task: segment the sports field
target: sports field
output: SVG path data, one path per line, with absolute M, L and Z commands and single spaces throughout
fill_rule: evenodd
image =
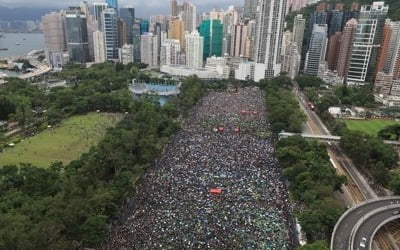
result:
M 59 125 L 53 128 L 48 128 L 44 131 L 15 145 L 13 148 L 8 148 L 6 152 L 0 153 L 0 166 L 8 164 L 30 163 L 39 167 L 48 167 L 53 161 L 61 161 L 66 164 L 73 160 L 78 159 L 82 153 L 88 152 L 91 146 L 96 145 L 104 136 L 108 128 L 115 126 L 123 117 L 119 114 L 97 113 L 90 113 L 86 115 L 74 116 L 65 120 Z
M 343 120 L 346 124 L 349 129 L 352 130 L 362 131 L 363 132 L 369 134 L 373 136 L 377 136 L 378 132 L 382 129 L 388 126 L 395 124 L 399 124 L 400 123 L 393 120 L 374 119 L 372 120 L 350 120 L 345 119 L 347 120 Z

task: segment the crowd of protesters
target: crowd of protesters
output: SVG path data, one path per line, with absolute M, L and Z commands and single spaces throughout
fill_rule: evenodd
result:
M 279 166 L 275 158 L 272 139 L 259 136 L 269 132 L 263 91 L 256 88 L 243 88 L 233 92 L 209 92 L 193 110 L 182 129 L 173 139 L 162 156 L 144 178 L 143 184 L 139 187 L 129 206 L 129 214 L 123 223 L 113 228 L 102 247 L 104 249 L 291 249 L 290 236 L 291 219 L 289 198 Z

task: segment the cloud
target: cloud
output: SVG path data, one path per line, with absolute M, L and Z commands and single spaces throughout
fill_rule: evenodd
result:
M 169 0 L 119 0 L 119 7 L 134 7 L 138 15 L 144 17 L 147 15 L 162 14 L 169 14 Z M 69 6 L 75 6 L 79 5 L 83 1 L 79 0 L 33 0 L 35 1 L 27 0 L 1 0 L 0 5 L 8 7 L 35 7 L 58 8 L 65 8 Z M 219 9 L 223 8 L 226 9 L 231 5 L 240 6 L 244 6 L 244 0 L 194 0 L 190 1 L 196 5 L 199 13 L 205 12 L 214 8 Z M 88 0 L 90 5 L 94 2 L 104 2 L 104 0 Z M 178 0 L 178 2 L 182 2 L 184 0 Z

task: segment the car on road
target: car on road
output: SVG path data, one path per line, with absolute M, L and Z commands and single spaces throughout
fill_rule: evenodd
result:
M 393 211 L 392 215 L 399 215 L 400 213 L 400 211 L 398 210 L 394 211 Z
M 363 237 L 360 242 L 360 247 L 365 248 L 366 246 L 367 239 L 364 237 Z

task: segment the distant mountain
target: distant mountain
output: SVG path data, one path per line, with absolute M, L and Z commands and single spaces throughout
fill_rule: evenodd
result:
M 10 8 L 2 6 L 0 6 L 0 20 L 12 21 L 21 20 L 41 20 L 41 17 L 46 14 L 54 10 L 56 9 L 44 8 L 29 8 L 25 7 L 15 8 Z

